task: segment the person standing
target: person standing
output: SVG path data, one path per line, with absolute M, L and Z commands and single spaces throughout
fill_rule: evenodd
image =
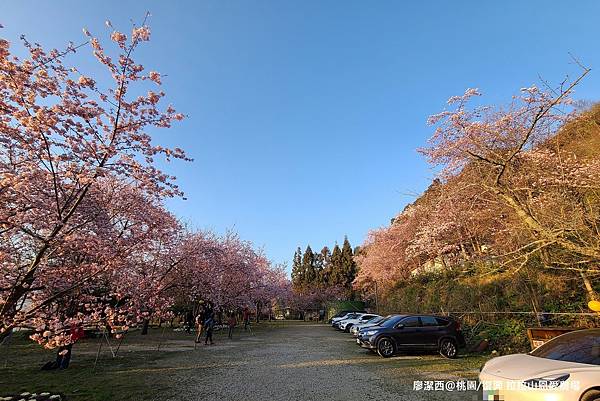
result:
M 232 337 L 233 331 L 237 323 L 236 318 L 234 313 L 230 313 L 230 315 L 228 321 L 228 327 L 229 329 L 228 334 L 228 338 L 231 339 L 232 339 Z
M 207 315 L 208 316 L 204 322 L 204 327 L 206 332 L 205 345 L 208 345 L 208 341 L 212 345 L 214 344 L 213 340 L 213 336 L 214 324 L 215 324 L 214 319 L 212 312 Z
M 197 343 L 199 343 L 202 335 L 203 325 L 203 323 L 205 319 L 205 314 L 203 308 L 197 315 L 195 320 L 197 333 L 195 341 Z
M 193 316 L 193 312 L 190 310 L 188 310 L 185 315 L 185 332 L 189 334 L 190 332 L 191 334 L 191 329 L 194 322 Z
M 72 324 L 69 331 L 71 342 L 67 345 L 60 347 L 57 353 L 56 364 L 58 369 L 67 369 L 69 365 L 71 359 L 72 351 L 72 345 L 80 339 L 86 337 L 83 328 L 79 325 Z
M 250 315 L 250 313 L 248 307 L 245 307 L 243 311 L 243 318 L 244 326 L 244 330 L 247 331 L 249 323 Z

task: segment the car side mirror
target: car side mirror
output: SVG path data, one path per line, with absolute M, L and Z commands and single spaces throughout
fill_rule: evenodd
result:
M 403 324 L 399 324 L 395 327 L 398 329 L 402 329 L 406 326 Z

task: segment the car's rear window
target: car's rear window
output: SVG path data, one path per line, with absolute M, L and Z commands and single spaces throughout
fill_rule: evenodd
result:
M 530 355 L 555 360 L 596 365 L 600 365 L 600 330 L 595 330 L 592 332 L 574 332 L 565 334 L 554 339 L 542 345 L 531 352 Z

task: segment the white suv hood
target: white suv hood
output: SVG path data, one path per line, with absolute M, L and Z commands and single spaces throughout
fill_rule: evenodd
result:
M 525 354 L 515 354 L 495 358 L 487 362 L 481 372 L 494 376 L 512 380 L 521 380 L 563 373 L 567 373 L 579 370 L 588 370 L 590 365 L 578 363 L 561 361 L 537 357 Z

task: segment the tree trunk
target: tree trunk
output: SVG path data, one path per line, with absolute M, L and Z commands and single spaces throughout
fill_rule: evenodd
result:
M 149 319 L 144 319 L 142 328 L 141 333 L 141 335 L 147 335 L 148 333 L 149 323 Z
M 590 280 L 589 279 L 585 273 L 586 272 L 581 271 L 580 273 L 584 283 L 589 299 L 590 300 L 597 300 L 597 295 L 594 290 Z
M 0 346 L 4 344 L 6 340 L 6 342 L 10 341 L 9 338 L 13 332 L 13 328 L 9 328 L 9 329 L 2 333 L 0 333 Z

